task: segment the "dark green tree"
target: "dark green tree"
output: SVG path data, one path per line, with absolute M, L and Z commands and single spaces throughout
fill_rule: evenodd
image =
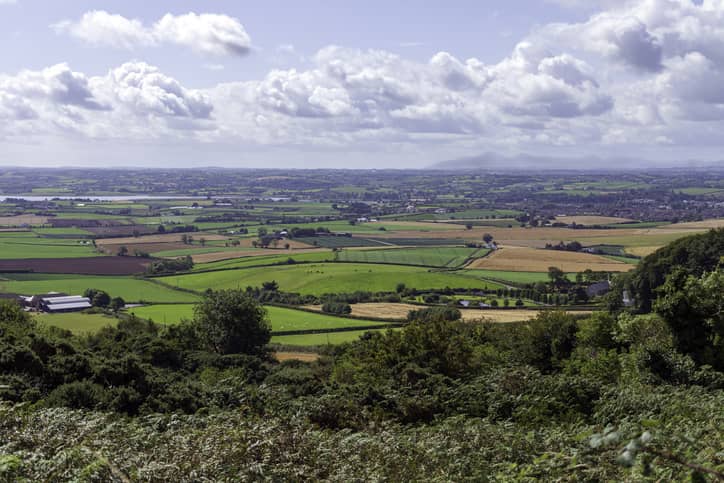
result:
M 208 291 L 194 309 L 194 319 L 192 323 L 202 342 L 208 349 L 221 354 L 245 353 L 250 354 L 259 353 L 269 341 L 271 336 L 271 328 L 266 311 L 255 298 L 241 290 L 220 290 L 218 291 Z

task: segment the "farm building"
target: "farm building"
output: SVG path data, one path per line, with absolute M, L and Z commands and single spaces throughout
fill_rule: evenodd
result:
M 58 293 L 51 293 L 51 294 L 28 296 L 21 296 L 21 302 L 25 307 L 34 309 L 40 311 L 51 313 L 57 313 L 79 311 L 87 309 L 92 307 L 90 299 L 79 295 L 70 296 Z

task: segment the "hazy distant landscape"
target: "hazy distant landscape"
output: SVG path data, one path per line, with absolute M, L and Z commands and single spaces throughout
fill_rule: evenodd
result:
M 0 0 L 0 355 L 0 482 L 230 482 L 234 481 L 433 482 L 724 481 L 724 2 L 712 0 L 536 0 L 425 2 L 147 2 Z

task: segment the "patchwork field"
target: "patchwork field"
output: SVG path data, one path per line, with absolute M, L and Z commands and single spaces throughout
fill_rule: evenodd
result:
M 507 246 L 492 253 L 485 258 L 475 260 L 466 268 L 473 269 L 480 269 L 510 271 L 537 272 L 547 272 L 548 268 L 552 266 L 558 267 L 565 272 L 580 272 L 589 269 L 596 271 L 624 272 L 634 268 L 629 264 L 620 262 L 601 256 L 582 253 L 553 250 L 548 250 L 520 247 Z
M 97 256 L 95 257 L 67 258 L 14 259 L 0 259 L 0 272 L 29 271 L 37 273 L 101 275 L 130 275 L 143 273 L 150 262 L 148 259 L 136 257 Z
M 225 251 L 217 251 L 191 255 L 195 263 L 207 263 L 246 257 L 264 257 L 272 255 L 278 255 L 286 257 L 285 259 L 303 254 L 318 252 L 326 252 L 327 250 L 320 248 L 296 249 L 289 250 L 281 248 L 271 249 L 253 249 Z
M 263 282 L 274 280 L 279 284 L 280 290 L 305 294 L 317 294 L 362 291 L 393 291 L 398 283 L 419 289 L 428 289 L 449 287 L 462 288 L 495 289 L 501 285 L 461 275 L 442 272 L 431 272 L 424 268 L 384 265 L 344 263 L 340 264 L 320 263 L 316 264 L 292 265 L 199 273 L 159 278 L 166 284 L 200 292 L 210 288 L 244 288 L 248 286 L 261 286 Z
M 127 302 L 139 302 L 143 301 L 164 303 L 171 302 L 195 302 L 199 297 L 191 293 L 173 290 L 162 285 L 143 280 L 126 277 L 105 277 L 101 276 L 34 274 L 0 274 L 0 293 L 13 293 L 26 295 L 41 294 L 52 292 L 61 292 L 73 295 L 82 294 L 87 288 L 94 288 L 106 291 L 113 297 L 120 296 Z

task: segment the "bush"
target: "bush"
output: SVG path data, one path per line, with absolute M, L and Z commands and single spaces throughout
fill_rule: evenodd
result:
M 350 305 L 345 303 L 333 302 L 328 302 L 322 305 L 322 310 L 323 312 L 331 314 L 346 315 L 350 314 L 352 310 Z

